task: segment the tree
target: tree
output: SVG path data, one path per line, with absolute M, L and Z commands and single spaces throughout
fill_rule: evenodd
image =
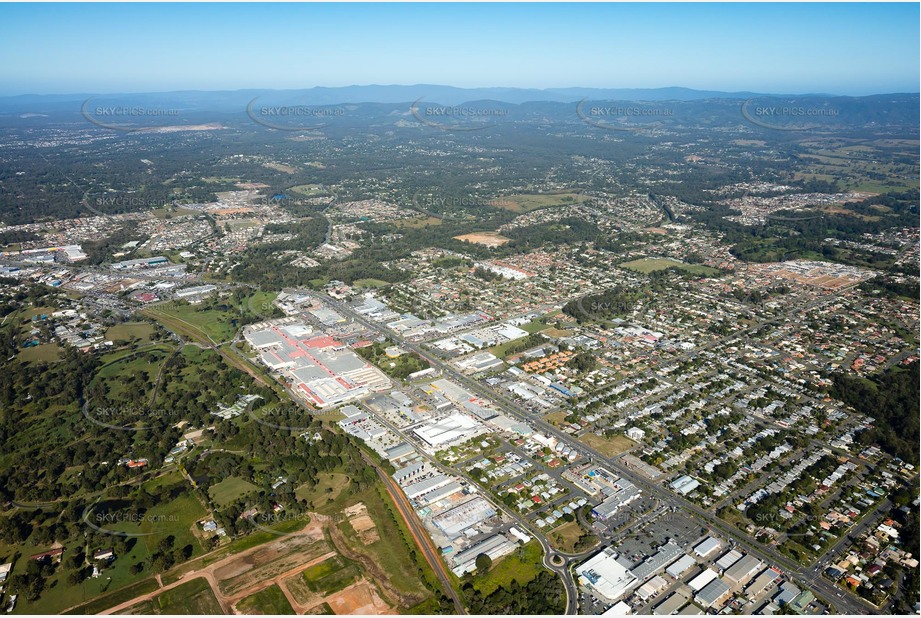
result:
M 475 562 L 477 569 L 479 573 L 485 573 L 491 568 L 492 564 L 492 559 L 486 554 L 484 553 L 477 556 Z

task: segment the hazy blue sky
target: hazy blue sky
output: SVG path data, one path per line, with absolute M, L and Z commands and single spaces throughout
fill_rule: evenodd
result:
M 919 4 L 784 4 L 79 4 L 0 4 L 0 94 L 157 91 L 191 89 L 295 88 L 360 84 L 442 84 L 458 86 L 568 87 L 681 87 L 784 93 L 818 92 L 851 95 L 919 91 Z

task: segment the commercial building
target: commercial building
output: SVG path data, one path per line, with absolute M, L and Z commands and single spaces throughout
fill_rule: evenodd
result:
M 616 602 L 627 592 L 634 589 L 638 584 L 637 580 L 630 572 L 627 567 L 617 560 L 615 551 L 609 547 L 592 557 L 575 569 L 580 584 L 589 588 L 609 602 Z
M 631 439 L 637 441 L 642 441 L 645 437 L 645 431 L 636 427 L 632 427 L 626 430 L 626 436 Z
M 603 522 L 614 515 L 624 507 L 639 498 L 641 494 L 641 490 L 628 480 L 622 478 L 617 480 L 609 487 L 606 493 L 611 493 L 603 502 L 592 509 L 592 515 Z
M 699 481 L 685 474 L 670 484 L 670 487 L 676 492 L 682 495 L 686 495 L 695 489 L 700 485 Z
M 622 601 L 620 601 L 609 608 L 600 615 L 603 616 L 624 616 L 633 614 L 632 608 L 626 603 Z

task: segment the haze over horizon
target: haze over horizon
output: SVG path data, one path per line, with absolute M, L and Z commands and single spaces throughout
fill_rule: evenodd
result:
M 683 87 L 700 90 L 856 96 L 919 91 L 919 6 L 905 3 L 872 4 L 708 5 L 668 4 L 370 4 L 168 4 L 0 5 L 0 53 L 13 60 L 0 69 L 0 95 L 87 93 L 143 93 L 194 90 L 293 89 L 371 84 L 448 84 L 462 88 L 650 88 Z

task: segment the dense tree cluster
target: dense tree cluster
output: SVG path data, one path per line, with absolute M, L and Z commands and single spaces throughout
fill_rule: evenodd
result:
M 523 586 L 513 579 L 508 587 L 501 587 L 485 597 L 469 583 L 464 585 L 463 591 L 472 614 L 501 615 L 538 615 L 559 615 L 565 612 L 565 594 L 562 583 L 557 575 L 549 571 L 541 571 L 535 578 Z
M 883 450 L 906 461 L 917 465 L 919 461 L 919 392 L 919 363 L 916 361 L 902 368 L 891 368 L 872 378 L 855 377 L 842 373 L 835 374 L 830 394 L 876 420 L 873 426 L 858 434 L 858 441 L 863 444 L 878 443 Z

